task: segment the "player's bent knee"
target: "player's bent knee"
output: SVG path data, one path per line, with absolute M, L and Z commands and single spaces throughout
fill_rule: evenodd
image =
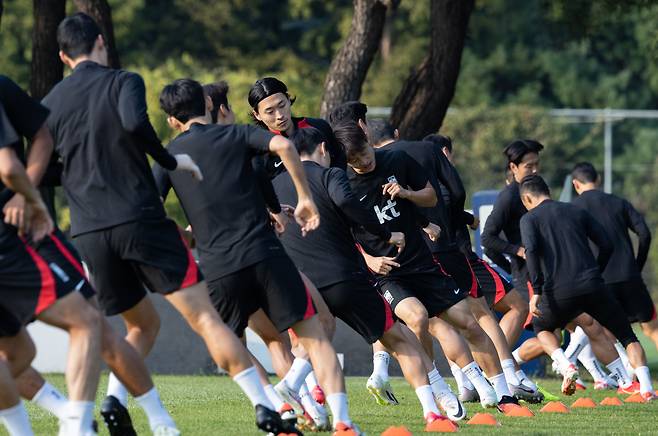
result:
M 410 329 L 416 333 L 427 331 L 429 328 L 429 323 L 427 311 L 423 309 L 417 309 L 412 311 L 405 318 L 405 322 Z

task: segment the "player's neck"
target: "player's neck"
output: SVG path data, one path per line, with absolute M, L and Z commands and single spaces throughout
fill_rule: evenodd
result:
M 585 184 L 581 184 L 580 189 L 580 194 L 590 191 L 598 189 L 597 188 L 596 184 L 592 183 L 589 183 Z
M 375 145 L 374 144 L 374 148 L 378 149 L 383 147 L 391 143 L 395 142 L 395 140 L 393 139 L 387 139 L 389 140 L 385 140 Z
M 189 130 L 193 124 L 201 124 L 205 125 L 210 124 L 210 120 L 208 115 L 206 113 L 206 115 L 193 118 L 187 121 L 183 126 L 181 130 L 185 132 Z
M 76 68 L 79 64 L 88 61 L 94 62 L 102 66 L 107 66 L 107 64 L 99 53 L 93 50 L 90 54 L 80 56 L 75 59 L 70 61 L 69 66 L 72 70 Z

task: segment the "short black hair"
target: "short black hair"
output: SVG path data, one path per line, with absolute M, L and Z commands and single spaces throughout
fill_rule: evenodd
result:
M 506 156 L 508 160 L 508 164 L 513 163 L 519 165 L 523 159 L 524 156 L 529 153 L 538 153 L 545 148 L 540 142 L 530 139 L 518 139 L 507 145 L 503 152 Z
M 573 179 L 577 180 L 582 183 L 595 183 L 598 179 L 598 172 L 592 164 L 588 162 L 580 162 L 574 166 L 571 174 Z
M 346 153 L 349 162 L 350 157 L 362 153 L 368 146 L 368 139 L 362 128 L 356 122 L 345 122 L 334 127 L 334 135 L 338 144 L 342 146 Z
M 544 195 L 550 196 L 550 190 L 548 186 L 542 177 L 538 175 L 535 174 L 524 177 L 519 186 L 519 191 L 521 195 L 528 193 L 535 196 Z
M 314 153 L 319 145 L 323 142 L 327 142 L 325 135 L 319 130 L 310 126 L 309 128 L 305 128 L 297 129 L 291 139 L 300 155 L 310 155 Z
M 188 78 L 176 80 L 172 83 L 164 87 L 159 98 L 161 108 L 169 115 L 184 123 L 193 118 L 205 115 L 206 108 L 203 88 L 199 82 Z
M 348 122 L 352 122 L 356 123 L 360 120 L 366 121 L 367 105 L 358 101 L 349 101 L 339 105 L 329 113 L 328 120 L 332 127 Z
M 453 147 L 452 140 L 449 136 L 445 136 L 440 134 L 431 134 L 424 137 L 422 141 L 431 142 L 437 145 L 442 149 L 447 148 L 449 152 L 452 152 Z
M 210 112 L 213 124 L 217 122 L 217 116 L 219 109 L 221 105 L 228 107 L 228 98 L 229 86 L 226 81 L 219 81 L 214 83 L 203 85 L 203 89 L 206 95 L 212 99 L 213 106 Z
M 378 144 L 388 140 L 395 140 L 395 129 L 388 121 L 382 120 L 372 120 L 368 125 L 368 136 L 371 144 Z
M 286 95 L 293 105 L 295 98 L 291 98 L 288 92 L 288 89 L 285 83 L 274 77 L 264 77 L 266 78 L 258 79 L 252 86 L 248 95 L 248 101 L 252 109 L 256 110 L 259 103 L 264 99 L 278 93 L 282 93 Z
M 60 50 L 70 58 L 75 59 L 81 56 L 90 54 L 93 49 L 97 37 L 102 34 L 101 30 L 97 23 L 89 15 L 79 12 L 66 18 L 59 23 L 57 30 L 57 40 Z

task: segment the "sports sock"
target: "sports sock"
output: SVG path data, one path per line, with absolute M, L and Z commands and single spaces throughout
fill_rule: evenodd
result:
M 10 436 L 32 436 L 33 434 L 27 413 L 21 401 L 17 405 L 7 409 L 0 410 L 0 421 L 2 421 L 7 429 Z
M 373 354 L 373 370 L 372 375 L 379 376 L 382 380 L 387 381 L 389 378 L 389 374 L 388 370 L 390 359 L 390 354 L 384 351 L 380 351 Z
M 523 385 L 532 389 L 536 391 L 538 388 L 536 384 L 528 377 L 522 369 L 519 369 L 516 373 L 517 377 Z
M 267 397 L 273 405 L 275 410 L 280 412 L 284 404 L 284 402 L 277 393 L 272 385 L 268 384 L 263 388 Z
M 307 386 L 309 391 L 312 391 L 315 387 L 319 385 L 316 377 L 313 371 L 312 371 L 306 376 L 305 380 L 306 386 Z
M 154 387 L 143 395 L 134 398 L 144 411 L 147 416 L 151 430 L 155 430 L 156 426 L 163 425 L 169 427 L 176 427 L 175 423 L 161 402 L 157 389 Z M 261 390 L 263 391 L 254 367 L 252 367 L 256 381 Z
M 508 386 L 506 377 L 504 373 L 499 374 L 494 376 L 489 378 L 489 379 L 493 386 L 497 396 L 499 402 L 503 396 L 507 396 L 511 397 L 512 395 L 510 391 Z
M 68 434 L 88 434 L 92 428 L 92 424 L 94 413 L 94 402 L 88 401 L 68 401 L 65 410 L 63 418 L 60 420 L 65 427 Z
M 107 396 L 113 396 L 125 407 L 127 407 L 128 399 L 128 391 L 114 374 L 112 372 L 109 376 L 108 381 Z
M 298 392 L 301 386 L 304 382 L 309 373 L 312 371 L 312 367 L 309 361 L 305 359 L 299 358 L 295 358 L 291 367 L 284 377 L 282 381 L 294 392 Z
M 582 350 L 578 356 L 578 359 L 592 376 L 595 382 L 605 382 L 606 376 L 602 371 L 599 365 L 597 365 L 597 360 L 593 352 L 592 353 L 591 345 L 587 344 Z
M 626 351 L 622 344 L 617 340 L 614 345 L 616 350 L 618 353 L 627 372 L 631 379 L 633 378 L 634 370 L 630 362 Z
M 561 348 L 557 348 L 551 355 L 551 359 L 557 363 L 559 371 L 563 373 L 565 369 L 569 367 L 571 363 L 566 356 L 564 352 Z
M 438 395 L 446 391 L 451 391 L 450 387 L 445 381 L 436 368 L 435 366 L 428 374 L 428 378 L 431 388 L 435 395 L 439 396 Z
M 520 356 L 520 347 L 518 348 L 512 352 L 512 354 L 517 364 L 521 365 L 521 364 L 525 363 L 525 359 L 524 361 Z
M 605 366 L 610 370 L 612 378 L 617 382 L 620 387 L 625 388 L 629 386 L 632 382 L 632 381 L 626 370 L 621 358 L 617 358 L 617 359 Z
M 425 417 L 431 412 L 435 413 L 436 415 L 440 415 L 433 393 L 432 388 L 428 385 L 418 387 L 415 391 L 417 396 L 421 404 L 423 411 L 423 416 Z
M 472 384 L 479 394 L 481 399 L 487 397 L 487 393 L 489 392 L 492 387 L 483 375 L 481 370 L 477 363 L 473 361 L 467 365 L 461 370 L 468 379 Z
M 653 388 L 649 370 L 648 366 L 643 366 L 635 368 L 635 373 L 637 377 L 640 384 L 640 389 L 641 393 L 653 392 Z
M 299 392 L 300 401 L 305 410 L 313 417 L 317 414 L 316 410 L 323 407 L 316 401 L 306 385 L 302 385 Z
M 513 384 L 511 385 L 519 386 L 521 383 L 519 379 L 516 374 L 515 365 L 513 359 L 505 359 L 500 361 L 504 374 L 508 384 Z
M 62 418 L 64 414 L 67 403 L 67 398 L 52 385 L 46 381 L 44 384 L 34 396 L 31 400 L 34 403 L 53 414 L 58 418 Z
M 334 427 L 339 421 L 349 426 L 351 426 L 352 423 L 349 417 L 348 406 L 348 402 L 346 393 L 342 392 L 327 395 L 326 400 L 331 410 L 333 417 L 333 423 Z
M 475 389 L 475 388 L 468 378 L 464 373 L 459 367 L 459 366 L 451 362 L 450 367 L 451 371 L 457 383 L 459 390 L 466 389 L 471 390 Z
M 575 330 L 571 335 L 569 344 L 565 350 L 565 354 L 570 361 L 575 365 L 578 358 L 578 356 L 585 346 L 589 344 L 589 340 L 582 328 L 578 325 Z

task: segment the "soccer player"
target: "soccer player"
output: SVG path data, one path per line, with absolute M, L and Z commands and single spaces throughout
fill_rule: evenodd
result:
M 530 175 L 523 179 L 518 187 L 521 199 L 528 212 L 520 219 L 520 230 L 526 257 L 528 271 L 534 292 L 530 302 L 530 309 L 534 316 L 532 323 L 538 338 L 546 352 L 558 364 L 563 375 L 562 392 L 568 395 L 573 394 L 578 373 L 576 367 L 566 358 L 553 331 L 564 326 L 585 311 L 614 334 L 625 347 L 639 379 L 641 396 L 647 401 L 655 398 L 644 351 L 637 339 L 627 319 L 619 316 L 616 308 L 619 304 L 614 296 L 606 288 L 601 274 L 611 258 L 612 248 L 605 231 L 589 213 L 571 204 L 552 201 L 548 186 L 539 175 Z M 620 357 L 610 342 L 602 341 L 603 346 L 596 352 L 621 384 L 628 376 Z M 590 240 L 599 248 L 598 258 L 594 257 L 589 245 Z M 594 349 L 599 344 L 592 342 Z
M 158 183 L 163 199 L 172 184 L 194 233 L 202 267 L 208 277 L 211 297 L 218 312 L 232 330 L 242 337 L 250 315 L 262 308 L 280 331 L 292 328 L 313 362 L 321 383 L 328 393 L 327 400 L 333 414 L 335 431 L 350 430 L 360 433 L 349 417 L 343 375 L 334 350 L 319 322 L 311 298 L 297 270 L 270 226 L 262 194 L 255 184 L 244 182 L 253 178 L 252 159 L 256 154 L 276 153 L 294 181 L 298 196 L 295 217 L 304 235 L 316 229 L 320 219 L 306 181 L 299 157 L 292 143 L 283 137 L 252 126 L 228 125 L 211 125 L 201 84 L 189 79 L 181 79 L 165 87 L 160 96 L 161 107 L 168 115 L 168 124 L 182 133 L 167 146 L 170 151 L 181 151 L 189 154 L 200 162 L 207 175 L 206 180 L 199 184 L 185 174 L 167 173 L 156 168 Z

